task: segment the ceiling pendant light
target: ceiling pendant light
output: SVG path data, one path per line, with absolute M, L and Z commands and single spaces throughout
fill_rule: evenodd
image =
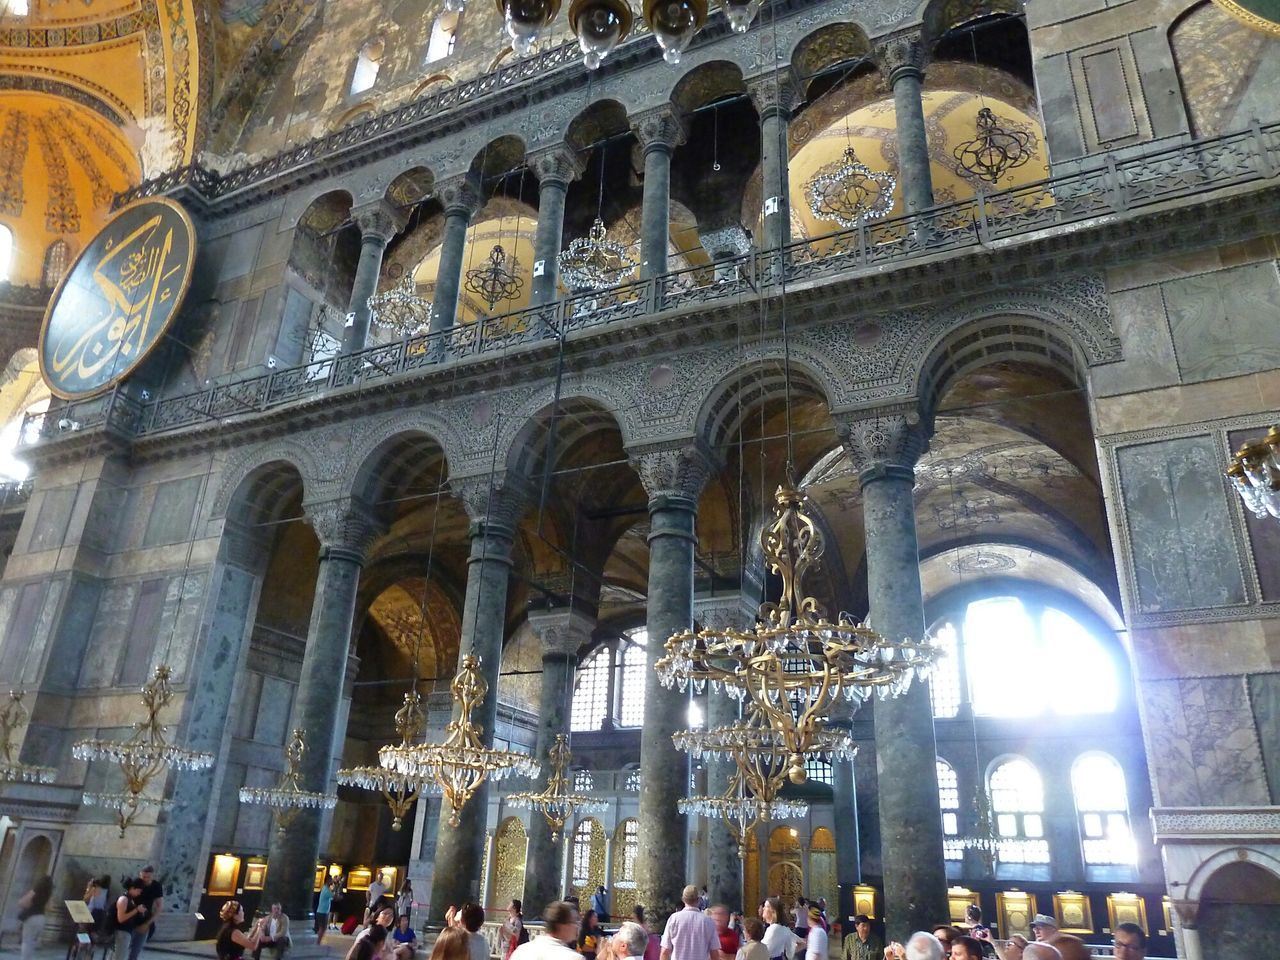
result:
M 664 59 L 671 65 L 679 64 L 682 53 L 705 22 L 707 14 L 706 0 L 644 0 L 644 17 L 663 52 Z
M 810 210 L 815 218 L 834 222 L 846 229 L 856 227 L 861 220 L 871 220 L 885 217 L 893 207 L 896 178 L 886 171 L 873 171 L 859 160 L 851 143 L 844 151 L 842 159 L 820 167 L 804 187 Z
M 529 56 L 541 34 L 554 20 L 559 10 L 561 0 L 497 0 L 497 6 L 514 51 L 519 56 Z
M 1032 156 L 1030 134 L 1024 131 L 1002 126 L 990 108 L 983 106 L 977 114 L 975 137 L 957 145 L 952 153 L 963 169 L 988 183 L 995 184 L 1009 171 L 1025 165 Z
M 596 70 L 601 62 L 630 32 L 633 22 L 633 15 L 626 0 L 572 0 L 568 17 L 570 28 L 577 38 L 587 69 Z
M 732 31 L 739 34 L 747 32 L 761 7 L 763 0 L 720 0 L 723 9 Z

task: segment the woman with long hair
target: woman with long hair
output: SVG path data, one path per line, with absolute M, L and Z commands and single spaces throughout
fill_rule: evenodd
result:
M 470 938 L 467 930 L 459 926 L 450 926 L 441 932 L 437 937 L 429 960 L 470 960 Z
M 373 923 L 353 942 L 344 960 L 374 960 L 382 955 L 384 945 L 388 935 L 388 931 L 386 927 L 378 923 Z
M 508 916 L 499 931 L 499 938 L 500 954 L 504 960 L 508 960 L 516 948 L 528 939 L 523 920 L 522 903 L 521 899 L 512 899 L 508 907 Z
M 577 951 L 587 960 L 596 960 L 597 953 L 604 935 L 604 931 L 600 923 L 598 914 L 596 910 L 588 910 L 583 917 L 577 943 Z
M 246 950 L 252 951 L 257 949 L 263 926 L 262 919 L 254 924 L 250 934 L 246 935 L 239 927 L 246 921 L 242 906 L 237 900 L 228 900 L 219 911 L 219 918 L 222 924 L 215 941 L 218 960 L 242 960 Z
M 768 951 L 770 960 L 794 960 L 796 944 L 800 942 L 785 923 L 787 914 L 781 898 L 771 897 L 766 900 L 762 908 L 762 918 L 767 926 L 762 942 Z

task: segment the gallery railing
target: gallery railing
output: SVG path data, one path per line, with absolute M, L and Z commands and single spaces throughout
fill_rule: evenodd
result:
M 1100 218 L 1123 216 L 1146 206 L 1280 175 L 1280 122 L 1123 159 L 1106 156 L 1097 165 L 1065 175 L 881 221 L 712 264 L 691 267 L 597 291 L 574 293 L 556 301 L 353 352 L 210 387 L 195 393 L 141 402 L 117 388 L 113 393 L 26 417 L 21 439 L 26 445 L 65 432 L 103 426 L 131 435 L 148 434 L 254 413 L 337 390 L 363 388 L 430 368 L 527 348 L 616 323 L 656 317 L 688 307 L 757 296 L 783 286 L 911 261 L 954 250 L 991 247 L 1008 240 Z

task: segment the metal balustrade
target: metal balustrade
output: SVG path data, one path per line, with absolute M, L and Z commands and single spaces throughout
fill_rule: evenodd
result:
M 1120 216 L 1149 205 L 1280 175 L 1280 122 L 1276 123 L 1123 159 L 1101 157 L 1097 165 L 1073 173 L 900 216 L 712 264 L 691 267 L 597 291 L 571 294 L 554 302 L 483 319 L 447 330 L 375 345 L 361 351 L 214 386 L 195 393 L 140 402 L 118 387 L 109 394 L 26 417 L 21 435 L 24 446 L 69 431 L 105 427 L 126 435 L 151 434 L 258 412 L 346 388 L 373 385 L 440 366 L 532 347 L 616 323 L 661 316 L 693 306 L 753 298 L 780 286 L 905 263 L 950 251 L 989 247 L 999 242 L 1098 218 Z

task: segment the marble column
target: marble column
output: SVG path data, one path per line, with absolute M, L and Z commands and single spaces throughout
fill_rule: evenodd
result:
M 772 250 L 790 243 L 790 212 L 788 128 L 793 109 L 804 96 L 789 67 L 774 73 L 747 81 L 748 91 L 760 117 L 762 153 L 761 161 L 763 225 L 759 245 L 762 250 Z
M 436 333 L 452 329 L 455 324 L 460 292 L 468 224 L 480 206 L 481 197 L 479 180 L 475 175 L 468 173 L 445 179 L 438 184 L 436 193 L 444 208 L 444 225 L 440 259 L 437 274 L 429 332 Z
M 470 654 L 480 658 L 480 671 L 489 686 L 487 694 L 470 719 L 482 728 L 484 745 L 492 747 L 497 715 L 498 682 L 505 628 L 513 543 L 517 525 L 527 501 L 527 491 L 515 478 L 505 475 L 485 476 L 450 479 L 451 490 L 462 500 L 472 520 L 470 531 L 471 545 L 461 630 L 460 659 Z M 462 809 L 457 827 L 448 825 L 451 809 L 447 802 L 443 805 L 438 830 L 428 919 L 440 922 L 449 906 L 479 901 L 489 784 L 483 784 Z
M 330 792 L 339 718 L 342 708 L 358 586 L 366 555 L 378 527 L 368 506 L 353 499 L 342 499 L 303 507 L 320 543 L 320 562 L 306 646 L 289 729 L 303 730 L 307 748 L 300 765 L 302 790 Z M 285 913 L 298 922 L 304 922 L 312 908 L 314 874 L 321 847 L 321 811 L 307 810 L 298 812 L 283 829 L 274 830 L 270 841 L 267 885 L 263 897 L 266 902 L 280 901 Z
M 567 144 L 560 143 L 531 155 L 527 163 L 539 180 L 539 203 L 534 245 L 534 257 L 531 305 L 548 304 L 557 298 L 558 258 L 562 249 L 565 202 L 569 184 L 582 175 L 583 163 L 578 151 Z
M 913 213 L 928 209 L 934 205 L 928 142 L 922 103 L 922 86 L 927 50 L 918 34 L 898 37 L 880 48 L 877 53 L 882 74 L 888 78 L 894 97 L 898 158 L 898 177 L 907 213 Z
M 529 620 L 542 645 L 542 681 L 539 705 L 535 755 L 542 765 L 542 771 L 533 790 L 546 786 L 550 773 L 548 753 L 557 735 L 568 731 L 578 651 L 588 643 L 595 625 L 595 616 L 574 607 L 548 611 L 530 611 Z M 545 817 L 535 810 L 530 819 L 524 898 L 525 914 L 531 918 L 538 917 L 546 905 L 559 899 L 561 895 L 558 860 L 566 838 L 555 840 Z M 566 823 L 566 831 L 574 825 Z
M 404 216 L 383 199 L 354 211 L 353 216 L 361 234 L 361 248 L 348 308 L 348 324 L 344 331 L 342 353 L 349 354 L 362 350 L 367 346 L 371 320 L 370 298 L 376 294 L 384 252 L 389 242 L 404 225 Z
M 940 917 L 947 916 L 946 884 L 935 760 L 936 750 L 928 683 L 913 683 L 907 695 L 875 703 L 874 715 L 886 915 L 889 937 L 904 941 L 913 930 L 926 929 Z M 871 625 L 888 639 L 921 638 L 925 628 L 913 496 L 915 462 L 927 447 L 928 432 L 915 409 L 892 409 L 873 417 L 843 422 L 840 428 L 851 463 L 857 468 L 862 491 Z
M 739 856 L 738 842 L 723 819 L 712 819 L 706 823 L 707 851 L 707 879 L 708 895 L 711 902 L 727 904 L 733 910 L 741 910 L 743 906 L 743 861 Z M 695 617 L 702 628 L 724 629 L 729 628 L 746 629 L 755 623 L 758 606 L 739 591 L 721 596 L 701 598 L 695 602 Z M 740 701 L 722 692 L 710 691 L 707 696 L 705 719 L 707 730 L 737 721 L 740 716 Z M 731 761 L 709 760 L 707 764 L 707 789 L 710 796 L 720 796 L 726 793 L 735 768 Z
M 641 734 L 641 778 L 638 827 L 640 840 L 636 866 L 637 901 L 645 905 L 656 929 L 660 929 L 669 914 L 680 908 L 680 891 L 689 880 L 687 873 L 686 818 L 676 810 L 678 800 L 687 795 L 690 769 L 687 755 L 675 749 L 671 736 L 686 725 L 688 694 L 662 685 L 654 668 L 670 636 L 693 626 L 694 559 L 697 542 L 695 526 L 699 494 L 715 468 L 711 453 L 701 444 L 692 440 L 627 451 L 649 497 L 649 564 L 647 594 L 647 668 L 645 680 L 645 722 Z
M 646 279 L 667 273 L 670 223 L 669 202 L 670 198 L 671 160 L 674 149 L 685 140 L 686 124 L 678 108 L 669 102 L 631 118 L 633 131 L 642 147 L 644 159 L 644 173 L 641 222 L 641 254 L 640 279 Z
M 838 905 L 831 905 L 837 911 L 831 916 L 838 916 L 847 926 L 847 917 L 853 914 L 853 888 L 861 882 L 861 858 L 854 760 L 832 760 L 833 790 L 832 798 L 835 845 L 836 878 L 838 889 Z M 843 709 L 840 715 L 832 716 L 827 723 L 829 727 L 850 732 L 852 725 L 851 717 Z

